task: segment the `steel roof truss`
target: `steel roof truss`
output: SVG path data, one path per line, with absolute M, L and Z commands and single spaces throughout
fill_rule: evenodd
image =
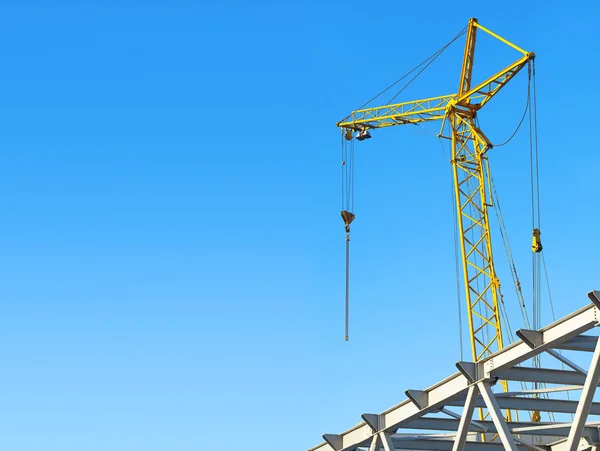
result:
M 457 362 L 459 371 L 427 389 L 406 391 L 407 399 L 379 414 L 363 414 L 361 423 L 340 434 L 324 434 L 324 442 L 308 451 L 352 451 L 359 447 L 375 451 L 393 451 L 403 449 L 441 451 L 494 451 L 502 449 L 513 451 L 530 451 L 539 448 L 525 443 L 516 443 L 519 437 L 533 435 L 568 437 L 550 446 L 550 451 L 579 451 L 589 443 L 598 443 L 598 423 L 586 425 L 587 415 L 600 415 L 600 403 L 593 403 L 593 396 L 600 379 L 600 348 L 598 337 L 582 335 L 597 326 L 600 315 L 600 291 L 593 291 L 588 296 L 593 303 L 537 331 L 519 330 L 520 340 L 477 363 Z M 502 413 L 503 409 L 526 411 L 537 411 L 575 413 L 574 423 L 553 423 L 505 422 Z M 565 387 L 553 387 L 494 395 L 491 387 L 498 379 L 539 382 L 569 385 Z M 530 368 L 519 365 L 546 351 L 574 370 L 557 370 L 549 368 Z M 590 370 L 586 371 L 559 353 L 554 349 L 568 349 L 580 351 L 594 351 Z M 556 391 L 577 390 L 581 388 L 581 400 L 575 401 L 530 396 Z M 446 439 L 448 434 L 427 433 L 404 436 L 393 435 L 399 428 L 432 431 L 454 431 L 452 439 Z M 498 433 L 502 443 L 480 443 L 471 440 L 485 430 Z M 487 408 L 493 421 L 472 421 L 473 409 L 478 407 Z M 425 417 L 433 412 L 443 412 L 453 418 Z M 449 410 L 447 406 L 463 406 L 462 415 Z

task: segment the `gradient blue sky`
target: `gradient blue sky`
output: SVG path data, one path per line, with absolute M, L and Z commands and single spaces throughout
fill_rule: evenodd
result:
M 586 291 L 600 287 L 598 148 L 596 143 L 598 94 L 598 5 L 590 1 L 479 2 L 467 10 L 452 2 L 255 1 L 159 2 L 4 2 L 0 9 L 0 118 L 1 298 L 0 323 L 0 448 L 7 451 L 186 450 L 239 447 L 252 451 L 303 450 L 319 443 L 324 432 L 339 432 L 357 423 L 361 412 L 378 412 L 403 399 L 405 388 L 422 388 L 449 374 L 459 358 L 449 165 L 435 137 L 410 129 L 384 130 L 357 148 L 356 221 L 353 230 L 351 342 L 343 342 L 344 233 L 340 217 L 339 134 L 334 123 L 451 39 L 473 15 L 486 26 L 536 54 L 542 185 L 542 232 L 558 316 L 586 304 Z M 508 146 L 495 149 L 491 158 L 513 248 L 528 290 L 530 231 L 527 129 Z M 526 75 L 520 74 L 479 117 L 492 142 L 504 141 L 516 126 L 525 105 Z M 401 100 L 451 93 L 457 89 L 462 41 L 446 53 Z M 475 75 L 484 76 L 519 56 L 482 37 Z M 504 259 L 499 265 L 508 304 L 515 306 Z M 521 326 L 514 310 L 513 328 Z

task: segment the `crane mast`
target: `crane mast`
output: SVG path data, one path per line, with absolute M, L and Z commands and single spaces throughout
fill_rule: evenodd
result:
M 447 95 L 390 105 L 355 110 L 344 120 L 336 124 L 341 130 L 346 139 L 370 137 L 369 130 L 407 124 L 415 124 L 438 120 L 443 121 L 442 130 L 447 123 L 451 131 L 451 160 L 461 253 L 462 267 L 467 308 L 472 356 L 475 363 L 503 347 L 503 341 L 500 314 L 500 283 L 495 270 L 490 235 L 488 207 L 492 206 L 490 171 L 487 152 L 494 146 L 476 124 L 477 112 L 499 92 L 512 78 L 535 58 L 535 53 L 525 51 L 482 26 L 473 17 L 469 22 L 466 33 L 466 42 L 457 94 Z M 521 58 L 477 85 L 471 86 L 477 35 L 478 30 L 485 32 L 521 53 Z

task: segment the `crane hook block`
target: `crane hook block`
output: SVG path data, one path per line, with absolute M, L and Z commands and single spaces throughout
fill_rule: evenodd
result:
M 535 228 L 534 230 L 533 228 L 532 250 L 534 253 L 538 253 L 542 251 L 543 247 L 541 241 L 541 233 L 539 229 Z
M 355 219 L 355 215 L 352 213 L 345 210 L 341 211 L 341 216 L 343 220 L 345 225 L 346 233 L 350 233 L 350 225 L 353 221 Z

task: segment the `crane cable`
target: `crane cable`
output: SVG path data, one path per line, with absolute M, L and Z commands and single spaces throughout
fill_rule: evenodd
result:
M 528 79 L 527 98 L 525 110 L 515 130 L 505 142 L 493 146 L 498 147 L 506 145 L 514 138 L 524 122 L 525 117 L 529 115 L 530 178 L 533 240 L 532 245 L 532 254 L 533 300 L 532 304 L 533 310 L 533 327 L 536 331 L 541 325 L 541 302 L 540 259 L 543 264 L 543 269 L 545 277 L 552 316 L 555 320 L 555 315 L 546 263 L 542 249 L 539 229 L 541 222 L 539 175 L 539 154 L 537 124 L 537 108 L 535 78 L 535 62 L 531 61 L 528 67 Z M 494 181 L 490 174 L 491 187 L 495 206 L 495 211 L 509 266 L 525 327 L 531 328 L 524 297 L 509 241 L 499 200 Z M 509 335 L 509 341 L 512 341 L 512 331 L 504 302 L 502 302 L 501 309 Z M 541 418 L 539 410 L 530 413 L 532 421 L 539 422 Z M 534 367 L 540 367 L 540 356 L 533 360 Z M 541 383 L 533 383 L 534 388 L 544 388 L 547 384 Z M 550 420 L 554 421 L 554 413 L 549 413 Z M 549 393 L 543 393 L 543 397 L 550 398 Z M 540 437 L 537 437 L 537 443 L 541 443 Z M 560 365 L 565 368 L 564 363 Z
M 349 265 L 350 243 L 350 225 L 356 216 L 352 212 L 354 208 L 354 140 L 352 136 L 350 140 L 348 140 L 342 129 L 342 158 L 341 162 L 342 172 L 342 205 L 341 216 L 345 224 L 346 242 L 345 300 L 345 341 L 349 341 L 349 283 L 350 269 Z
M 535 69 L 534 60 L 528 65 L 528 70 L 530 78 L 533 76 L 533 102 L 528 114 L 529 118 L 530 132 L 529 146 L 530 160 L 530 177 L 531 199 L 531 219 L 533 239 L 532 244 L 532 289 L 533 329 L 538 330 L 541 326 L 541 300 L 540 261 L 541 263 L 540 253 L 542 249 L 540 235 L 541 235 L 540 228 L 541 221 L 539 191 L 539 155 L 537 139 L 537 127 L 535 89 Z M 534 360 L 534 367 L 540 367 L 540 357 L 538 354 Z
M 522 290 L 520 281 L 511 247 L 509 238 L 501 208 L 501 206 L 493 177 L 490 174 L 490 178 L 494 203 L 495 206 L 494 211 L 499 225 L 499 229 L 510 270 L 519 306 L 525 327 L 529 329 L 531 328 L 529 317 L 527 311 L 525 300 Z M 512 341 L 513 337 L 510 331 L 510 323 L 508 323 L 510 340 Z
M 345 276 L 346 280 L 345 287 L 345 341 L 349 341 L 349 290 L 350 262 L 349 258 L 350 250 L 350 225 L 356 217 L 353 212 L 354 204 L 354 137 L 351 129 L 346 130 L 342 129 L 342 207 L 341 216 L 344 222 L 346 237 L 346 269 Z M 361 109 L 382 95 L 422 66 L 425 66 L 420 70 L 388 101 L 387 106 L 431 65 L 448 47 L 466 33 L 467 27 L 465 27 L 450 41 L 416 66 L 357 109 Z M 353 114 L 351 113 L 339 122 L 344 122 Z
M 533 101 L 529 113 L 529 128 L 530 135 L 529 139 L 530 163 L 531 210 L 532 234 L 533 235 L 532 246 L 532 302 L 533 326 L 534 330 L 538 330 L 541 326 L 541 253 L 543 248 L 541 242 L 541 224 L 539 182 L 539 154 L 537 128 L 536 92 L 535 73 L 535 60 L 531 60 L 528 66 L 529 79 L 533 78 Z M 538 355 L 533 358 L 533 365 L 536 369 L 541 367 L 541 356 Z M 532 412 L 532 419 L 535 423 L 540 421 L 540 415 L 538 411 Z M 535 382 L 533 388 L 538 388 L 539 383 Z
M 446 49 L 457 40 L 466 33 L 468 27 L 465 27 L 450 41 L 416 66 L 383 90 L 356 109 L 355 111 L 363 108 L 378 98 L 422 66 L 426 66 L 422 69 L 411 79 L 388 101 L 387 106 L 430 66 Z M 351 113 L 339 122 L 344 122 L 353 114 Z
M 458 227 L 457 207 L 454 196 L 454 181 L 452 171 L 450 171 L 450 191 L 453 219 L 453 235 L 454 247 L 455 269 L 456 291 L 458 325 L 458 336 L 460 356 L 461 361 L 464 361 L 463 338 L 462 334 L 463 330 L 462 310 L 461 306 L 462 302 L 461 297 L 460 283 L 459 254 Z M 448 155 L 442 138 L 438 133 L 437 138 L 440 143 L 443 155 L 446 161 L 450 160 L 449 153 Z

